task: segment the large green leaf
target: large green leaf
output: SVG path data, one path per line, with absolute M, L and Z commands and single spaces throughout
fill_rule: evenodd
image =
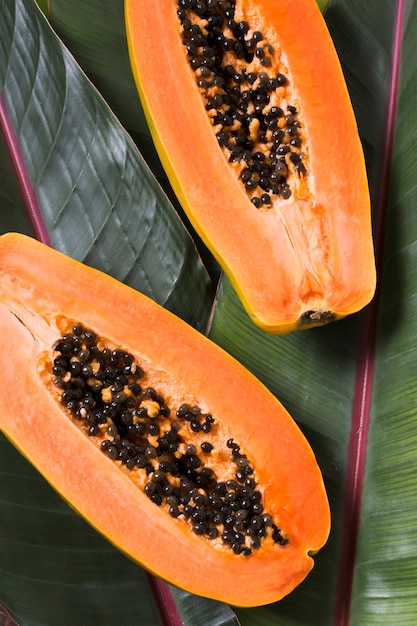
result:
M 136 140 L 141 151 L 160 179 L 166 178 L 158 159 L 142 109 L 130 66 L 125 32 L 123 0 L 89 0 L 85 2 L 81 0 L 50 0 L 48 14 L 50 22 L 65 45 L 69 48 L 79 64 L 102 94 L 122 123 Z
M 357 552 L 353 582 L 352 619 L 372 626 L 380 623 L 380 614 L 388 623 L 417 624 L 417 492 L 416 487 L 417 465 L 417 387 L 415 374 L 417 366 L 417 320 L 415 304 L 417 296 L 417 218 L 415 209 L 417 201 L 417 171 L 416 148 L 417 124 L 417 54 L 415 44 L 417 32 L 417 2 L 398 2 L 398 10 L 403 9 L 403 31 L 397 34 L 401 55 L 397 103 L 388 193 L 383 256 L 381 270 L 379 307 L 375 354 L 371 356 L 373 384 L 369 414 L 369 431 Z M 389 172 L 382 170 L 382 178 Z M 382 201 L 377 208 L 384 209 Z
M 77 623 L 110 626 L 114 624 L 138 624 L 138 615 L 148 626 L 163 626 L 145 573 L 114 549 L 56 495 L 37 472 L 24 460 L 0 434 L 0 497 L 1 507 L 0 530 L 0 602 L 4 604 L 19 625 L 66 626 Z
M 175 196 L 155 149 L 145 118 L 138 95 L 129 60 L 124 18 L 124 0 L 49 0 L 48 16 L 52 26 L 105 99 L 134 140 L 155 175 L 177 210 L 187 229 L 191 231 L 195 242 L 207 268 L 214 281 L 218 281 L 219 271 L 218 265 L 194 231 Z
M 208 276 L 196 252 L 195 246 L 166 196 L 126 132 L 50 28 L 33 1 L 17 2 L 7 0 L 1 4 L 1 29 L 0 86 L 1 92 L 0 111 L 4 135 L 8 139 L 9 157 L 16 169 L 15 181 L 20 186 L 38 236 L 48 239 L 53 246 L 75 258 L 109 273 L 148 295 L 199 328 L 204 329 L 212 298 Z M 3 198 L 2 213 L 9 216 L 16 204 L 16 194 L 13 189 Z M 9 188 L 10 168 L 7 164 L 1 178 Z M 2 160 L 8 160 L 3 150 Z
M 0 232 L 14 230 L 33 234 L 69 255 L 105 271 L 149 295 L 203 331 L 212 305 L 211 285 L 193 242 L 129 136 L 52 31 L 32 0 L 6 0 L 0 4 Z M 97 624 L 137 624 L 138 616 L 151 626 L 160 626 L 161 618 L 148 576 L 100 537 L 67 506 L 0 434 L 0 600 L 21 625 L 34 623 L 47 625 L 80 623 Z
M 238 616 L 242 626 L 374 626 L 396 622 L 409 626 L 417 624 L 417 494 L 415 486 L 417 467 L 417 391 L 415 385 L 417 320 L 414 308 L 417 294 L 415 203 L 417 111 L 417 54 L 414 44 L 417 28 L 417 7 L 414 0 L 323 0 L 327 21 L 341 59 L 356 112 L 367 161 L 373 206 L 378 264 L 379 290 L 374 302 L 364 312 L 327 327 L 281 337 L 272 337 L 253 327 L 227 280 L 222 282 L 209 335 L 256 373 L 290 410 L 313 446 L 325 478 L 332 509 L 332 532 L 327 546 L 316 556 L 316 567 L 303 584 L 282 602 L 263 608 L 236 610 L 180 592 L 143 575 L 140 568 L 124 569 L 124 560 L 69 510 L 25 461 L 4 440 L 0 439 L 1 485 L 2 516 L 0 520 L 0 599 L 21 624 L 94 624 L 159 624 L 152 592 L 156 595 L 165 625 L 235 624 Z M 103 14 L 97 0 L 50 0 L 55 25 L 97 85 L 100 71 L 114 110 L 118 108 L 112 89 L 118 87 L 100 54 L 116 37 L 120 51 L 124 44 L 119 22 L 105 27 L 102 40 L 100 34 L 104 16 L 112 9 L 119 20 L 121 3 L 102 0 Z M 0 153 L 0 165 L 5 174 L 1 192 L 8 200 L 8 212 L 0 218 L 9 230 L 9 212 L 19 216 L 21 231 L 29 226 L 19 210 L 22 204 L 9 162 Z M 392 48 L 393 35 L 402 52 L 399 78 L 392 72 L 399 58 Z M 50 589 L 49 599 L 57 591 L 57 601 L 40 602 L 38 596 L 46 596 Z M 118 619 L 113 618 L 116 605 L 124 611 Z M 118 584 L 107 578 L 114 567 Z M 56 512 L 63 521 L 63 535 L 57 523 Z M 97 563 L 104 567 L 100 578 Z M 153 236 L 153 225 L 145 237 Z

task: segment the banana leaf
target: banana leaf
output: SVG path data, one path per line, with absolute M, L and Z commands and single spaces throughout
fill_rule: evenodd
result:
M 414 0 L 332 0 L 320 3 L 340 57 L 353 102 L 366 157 L 372 199 L 379 286 L 375 299 L 365 311 L 330 326 L 274 338 L 253 327 L 226 278 L 222 280 L 208 334 L 252 370 L 286 405 L 310 441 L 324 475 L 332 510 L 332 532 L 328 544 L 316 557 L 316 567 L 303 584 L 285 600 L 267 607 L 240 610 L 192 596 L 148 576 L 112 549 L 66 506 L 7 442 L 0 438 L 0 606 L 0 624 L 11 616 L 21 626 L 28 624 L 121 624 L 168 625 L 317 626 L 372 626 L 396 622 L 409 626 L 417 624 L 417 493 L 416 484 L 417 464 L 416 316 L 417 266 L 415 256 L 417 233 L 415 219 L 417 58 L 414 42 L 417 29 L 417 7 Z M 126 127 L 128 112 L 137 126 L 130 134 L 139 145 L 147 131 L 141 125 L 135 94 L 123 103 L 126 114 L 117 105 L 118 82 L 113 82 L 109 51 L 119 50 L 113 63 L 123 63 L 122 2 L 65 0 L 50 0 L 48 14 L 56 29 Z M 0 157 L 2 188 L 8 207 L 0 216 L 3 230 L 31 228 L 22 206 L 21 185 L 13 175 L 13 167 L 2 150 Z M 111 9 L 113 4 L 114 35 L 109 21 L 102 35 L 103 14 Z M 0 20 L 0 56 L 4 47 L 4 20 Z M 150 167 L 158 171 L 150 156 Z
M 59 1 L 52 0 L 49 4 L 48 18 L 61 40 L 71 51 L 78 63 L 103 96 L 124 126 L 134 138 L 146 160 L 160 180 L 166 183 L 166 176 L 159 160 L 151 138 L 134 81 L 129 60 L 125 32 L 123 0 L 115 2 L 108 0 L 90 0 L 86 3 L 81 0 Z
M 161 185 L 186 227 L 191 232 L 198 250 L 213 282 L 218 282 L 220 271 L 218 265 L 194 231 L 175 195 L 160 162 L 149 131 L 138 95 L 129 60 L 125 29 L 123 0 L 59 0 L 49 0 L 47 15 L 51 24 L 63 42 L 70 50 L 81 67 L 100 92 L 137 145 L 146 162 Z
M 1 210 L 8 220 L 17 215 L 24 221 L 29 215 L 35 234 L 65 253 L 106 272 L 142 291 L 199 328 L 204 329 L 211 306 L 212 292 L 209 278 L 189 234 L 131 138 L 53 32 L 33 2 L 17 3 L 8 0 L 1 5 L 2 19 L 0 83 L 1 92 L 0 109 L 2 128 L 2 160 L 5 166 L 5 190 Z M 17 197 L 20 202 L 20 212 L 13 211 Z M 21 186 L 22 194 L 16 193 L 16 186 Z M 5 221 L 3 228 L 10 229 L 10 223 Z

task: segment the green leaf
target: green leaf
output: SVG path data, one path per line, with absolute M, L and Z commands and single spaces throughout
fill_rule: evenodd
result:
M 112 109 L 135 142 L 144 158 L 169 198 L 192 237 L 213 282 L 217 282 L 220 272 L 218 265 L 194 230 L 177 199 L 159 160 L 138 95 L 131 69 L 126 38 L 123 0 L 49 0 L 50 9 L 49 14 L 50 23 Z
M 232 609 L 228 605 L 205 598 L 198 598 L 169 584 L 168 589 L 175 603 L 182 624 L 189 624 L 193 626 L 239 626 L 240 623 Z
M 2 5 L 2 51 L 0 73 L 1 115 L 8 139 L 11 161 L 16 167 L 15 186 L 19 185 L 38 236 L 48 239 L 55 248 L 108 273 L 148 295 L 199 328 L 204 330 L 211 305 L 212 295 L 209 279 L 192 241 L 169 201 L 128 135 L 37 10 L 33 1 L 17 2 L 6 0 Z M 12 193 L 5 200 L 1 212 L 10 215 L 16 202 L 16 194 Z M 10 165 L 0 177 L 9 186 Z M 10 229 L 9 221 L 2 228 Z
M 125 30 L 123 0 L 89 0 L 85 3 L 81 0 L 50 0 L 49 20 L 54 29 L 93 83 L 99 90 L 121 122 L 129 131 L 135 139 L 142 153 L 162 180 L 166 177 L 157 157 L 141 105 L 131 70 L 128 53 Z
M 376 352 L 374 361 L 372 399 L 359 533 L 352 601 L 352 619 L 373 626 L 381 623 L 381 614 L 386 621 L 407 624 L 417 623 L 417 493 L 415 486 L 417 471 L 417 390 L 415 373 L 417 365 L 417 322 L 415 306 L 417 294 L 417 220 L 415 208 L 417 200 L 416 176 L 417 172 L 416 150 L 417 58 L 415 43 L 417 28 L 417 2 L 398 3 L 398 9 L 403 8 L 403 28 L 399 25 L 397 37 L 401 64 L 399 78 L 394 132 L 389 183 L 387 187 L 387 212 L 384 227 L 384 258 L 380 281 Z
M 147 626 L 163 626 L 145 572 L 126 558 L 97 533 L 61 499 L 23 457 L 0 435 L 0 498 L 1 506 L 0 529 L 0 600 L 20 626 L 38 624 L 45 626 L 80 624 L 99 624 L 104 626 L 118 624 L 138 624 L 138 615 Z
M 36 0 L 37 3 L 41 10 L 47 15 L 49 11 L 49 5 L 48 7 L 49 0 Z

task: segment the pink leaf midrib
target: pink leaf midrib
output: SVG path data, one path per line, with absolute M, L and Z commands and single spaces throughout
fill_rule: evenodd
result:
M 353 407 L 352 406 L 351 429 L 348 453 L 347 480 L 344 505 L 343 532 L 338 568 L 337 590 L 333 625 L 338 626 L 349 626 L 357 541 L 359 531 L 362 491 L 366 460 L 368 435 L 375 364 L 376 334 L 379 303 L 379 286 L 374 298 L 363 313 Z M 403 28 L 403 20 L 405 0 L 397 0 L 393 37 L 389 87 L 386 112 L 386 132 L 378 178 L 379 185 L 373 208 L 373 220 L 377 277 L 381 277 L 383 262 L 385 231 L 390 173 L 394 138 Z
M 0 131 L 4 138 L 5 142 L 21 193 L 24 204 L 32 226 L 35 237 L 47 245 L 50 245 L 50 238 L 41 214 L 34 189 L 25 163 L 18 139 L 14 130 L 13 125 L 3 96 L 0 92 Z
M 149 584 L 159 611 L 163 626 L 183 626 L 184 624 L 180 616 L 175 602 L 170 590 L 168 583 L 149 573 L 148 578 Z

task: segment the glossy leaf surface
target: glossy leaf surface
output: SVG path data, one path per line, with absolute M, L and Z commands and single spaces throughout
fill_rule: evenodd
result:
M 9 156 L 8 170 L 15 168 L 14 184 L 20 186 L 36 235 L 49 242 L 56 248 L 86 263 L 109 273 L 148 295 L 171 310 L 180 312 L 191 324 L 204 329 L 212 298 L 208 277 L 191 240 L 173 208 L 131 139 L 49 27 L 32 0 L 20 3 L 8 0 L 1 5 L 2 40 L 0 77 L 2 135 L 8 142 L 8 152 L 1 157 L 6 161 Z M 16 192 L 4 199 L 2 211 L 9 214 L 16 201 Z
M 212 301 L 211 285 L 193 243 L 167 198 L 125 131 L 52 31 L 32 0 L 17 2 L 7 0 L 0 5 L 0 194 L 0 232 L 15 230 L 32 234 L 68 254 L 115 276 L 177 312 L 197 327 L 204 329 Z M 162 622 L 148 576 L 100 537 L 65 504 L 0 434 L 0 590 L 0 601 L 20 624 L 72 624 L 78 622 L 109 624 L 135 624 L 140 614 L 149 626 L 159 626 Z
M 50 22 L 65 45 L 69 48 L 79 64 L 102 94 L 124 126 L 135 138 L 148 161 L 154 159 L 153 164 L 160 174 L 163 175 L 162 167 L 158 165 L 158 160 L 150 136 L 131 71 L 125 33 L 123 0 L 115 2 L 110 0 L 90 0 L 86 2 L 79 0 L 51 0 L 48 15 Z

